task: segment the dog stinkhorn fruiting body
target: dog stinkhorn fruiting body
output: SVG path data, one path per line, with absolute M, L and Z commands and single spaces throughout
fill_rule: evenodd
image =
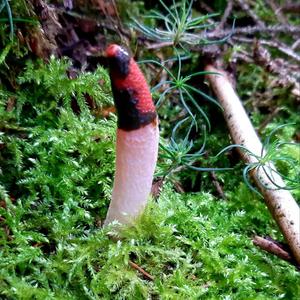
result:
M 116 167 L 112 198 L 104 225 L 106 225 L 115 220 L 121 223 L 128 223 L 142 212 L 147 202 L 151 189 L 154 171 L 157 159 L 159 134 L 157 116 L 149 88 L 143 75 L 137 64 L 131 56 L 120 46 L 113 44 L 107 47 L 106 54 L 109 62 L 111 83 L 113 95 L 118 117 L 118 123 L 116 147 Z

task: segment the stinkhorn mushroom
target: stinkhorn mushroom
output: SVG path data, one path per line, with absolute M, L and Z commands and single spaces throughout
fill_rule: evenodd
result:
M 118 118 L 118 123 L 116 145 L 116 168 L 111 202 L 108 211 L 104 225 L 108 224 L 115 220 L 124 224 L 129 223 L 142 212 L 146 204 L 151 190 L 153 177 L 157 159 L 159 134 L 158 125 L 158 120 L 155 108 L 148 85 L 143 74 L 134 60 L 125 49 L 113 43 L 106 49 L 106 53 L 109 63 L 112 90 Z

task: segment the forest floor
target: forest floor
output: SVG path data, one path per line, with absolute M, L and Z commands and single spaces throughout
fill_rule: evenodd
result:
M 236 147 L 227 147 L 233 144 L 220 106 L 205 77 L 204 68 L 211 64 L 227 72 L 268 154 L 260 159 L 264 162 L 274 162 L 285 183 L 295 200 L 300 204 L 300 117 L 300 6 L 297 2 L 259 1 L 236 0 L 232 1 L 115 1 L 93 0 L 86 1 L 0 0 L 0 299 L 265 299 L 300 299 L 300 268 L 267 207 Z M 102 227 L 111 197 L 115 159 L 116 121 L 105 50 L 111 42 L 125 46 L 139 63 L 149 83 L 160 121 L 160 149 L 151 198 L 145 211 L 134 223 L 118 229 L 113 226 Z

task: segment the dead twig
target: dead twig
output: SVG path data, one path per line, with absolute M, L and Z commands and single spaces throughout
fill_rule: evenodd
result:
M 256 33 L 277 33 L 296 34 L 300 34 L 300 27 L 298 26 L 291 25 L 287 24 L 283 24 L 279 25 L 259 26 L 249 26 L 237 28 L 235 30 L 235 34 L 243 34 L 252 35 Z M 229 29 L 228 32 L 229 34 Z
M 219 31 L 223 29 L 225 24 L 226 24 L 228 18 L 232 11 L 233 7 L 233 2 L 234 1 L 231 0 L 227 1 L 227 6 L 221 19 L 221 20 L 216 29 L 216 31 Z
M 300 3 L 289 3 L 284 5 L 279 9 L 285 13 L 300 13 Z
M 253 63 L 253 59 L 250 57 L 248 53 L 244 53 L 241 51 L 236 53 L 235 53 L 233 57 L 233 60 L 236 61 L 238 60 L 243 61 L 247 63 Z
M 269 123 L 282 109 L 280 107 L 276 107 L 267 117 L 261 124 L 258 129 L 258 131 L 260 134 L 263 130 Z
M 214 171 L 212 171 L 211 170 L 210 175 L 212 179 L 212 182 L 214 186 L 215 187 L 217 192 L 221 199 L 226 200 L 226 197 L 222 187 L 218 180 L 218 179 Z
M 154 281 L 154 276 L 151 275 L 142 268 L 135 263 L 130 260 L 128 261 L 130 262 L 128 262 L 131 267 L 139 272 L 149 280 L 152 281 Z
M 282 43 L 280 43 L 276 41 L 272 41 L 262 40 L 260 38 L 260 44 L 265 45 L 270 47 L 275 48 L 281 52 L 299 62 L 300 62 L 300 56 L 296 53 L 290 48 Z M 240 42 L 247 43 L 253 43 L 253 39 L 249 38 L 240 37 L 236 36 L 233 36 L 232 39 L 233 39 Z
M 234 28 L 234 36 L 241 35 L 254 35 L 258 33 L 260 34 L 262 33 L 269 34 L 280 33 L 300 35 L 300 26 L 296 26 L 285 24 L 284 25 L 280 24 L 281 25 L 259 26 L 258 25 L 252 26 L 238 27 Z M 216 31 L 216 30 L 209 32 L 205 33 L 205 38 L 210 39 L 221 39 L 227 36 L 231 33 L 232 29 L 224 29 L 226 30 Z
M 248 15 L 252 18 L 255 23 L 261 27 L 265 26 L 264 25 L 264 22 L 260 20 L 260 19 L 250 7 L 247 1 L 241 0 L 236 0 L 235 2 L 245 11 L 246 11 Z
M 298 39 L 292 44 L 291 48 L 292 50 L 296 50 L 300 45 L 300 39 Z
M 223 188 L 218 179 L 215 172 L 214 171 L 210 171 L 209 174 L 212 180 L 212 183 L 214 186 L 218 195 L 221 199 L 226 200 L 226 198 Z M 208 153 L 205 153 L 205 158 L 207 158 L 208 160 L 209 156 Z
M 168 47 L 173 45 L 173 42 L 169 42 L 169 41 L 167 42 L 161 42 L 152 44 L 148 44 L 146 47 L 146 49 L 151 50 L 162 49 L 160 48 Z
M 278 76 L 279 80 L 277 80 L 278 85 L 280 85 L 286 88 L 293 87 L 292 93 L 299 98 L 300 90 L 299 78 L 297 78 L 297 73 L 299 73 L 300 69 L 293 70 L 293 66 L 292 66 L 284 61 L 279 59 L 272 59 L 271 55 L 268 50 L 261 45 L 260 41 L 257 40 L 254 45 L 253 57 L 255 62 L 268 72 L 277 76 Z
M 274 240 L 269 237 L 264 238 L 256 235 L 252 240 L 254 245 L 260 248 L 265 251 L 274 255 L 294 265 L 300 270 L 300 265 L 297 265 L 297 264 L 291 253 L 285 249 L 288 247 L 283 247 L 283 245 Z
M 240 151 L 241 156 L 246 164 L 253 164 L 254 166 L 260 163 L 259 158 L 263 155 L 262 152 L 263 147 L 242 104 L 225 72 L 209 65 L 204 69 L 211 73 L 206 75 L 208 80 L 220 103 L 223 109 L 223 113 L 226 121 L 234 144 L 243 146 L 248 151 Z M 283 181 L 273 164 L 269 161 L 267 165 L 265 162 L 265 168 L 254 167 L 250 174 L 263 195 L 267 206 L 276 221 L 288 244 L 298 264 L 300 264 L 300 208 L 290 192 L 286 189 L 278 189 L 278 186 L 283 187 L 285 186 Z M 269 170 L 274 170 L 271 175 Z
M 203 1 L 199 1 L 199 4 L 198 4 L 200 8 L 201 9 L 202 9 L 209 13 L 213 13 L 215 12 L 214 9 L 213 9 L 207 4 Z
M 283 24 L 287 24 L 288 22 L 287 18 L 283 15 L 280 9 L 280 7 L 278 7 L 277 3 L 276 3 L 272 0 L 266 0 L 266 1 L 269 6 L 273 11 L 279 22 Z

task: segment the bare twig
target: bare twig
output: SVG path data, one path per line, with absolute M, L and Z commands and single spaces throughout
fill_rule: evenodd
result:
M 264 22 L 260 20 L 260 19 L 250 7 L 247 1 L 241 0 L 237 0 L 234 2 L 238 3 L 241 8 L 248 13 L 248 15 L 252 18 L 255 23 L 261 27 L 265 26 L 264 25 Z
M 278 42 L 274 41 L 260 40 L 260 44 L 265 45 L 270 47 L 275 48 L 281 52 L 292 58 L 297 61 L 300 62 L 300 56 L 296 53 L 290 48 L 288 46 Z M 253 43 L 253 39 L 235 36 L 233 36 L 232 39 L 233 39 L 240 42 L 249 43 Z
M 225 10 L 221 20 L 218 25 L 216 29 L 216 31 L 219 31 L 223 29 L 225 24 L 226 24 L 228 18 L 232 11 L 233 6 L 233 2 L 234 1 L 230 0 L 228 1 L 227 2 L 227 6 Z
M 234 54 L 233 58 L 236 60 L 245 61 L 243 62 L 249 63 L 253 63 L 253 59 L 247 54 L 249 53 L 238 52 Z
M 223 190 L 223 188 L 218 179 L 215 172 L 214 171 L 210 171 L 209 174 L 212 180 L 212 184 L 213 184 L 219 197 L 223 199 L 224 200 L 226 200 L 226 198 L 225 194 Z M 209 159 L 209 154 L 207 153 L 204 154 L 205 158 Z
M 259 40 L 257 40 L 254 46 L 253 57 L 255 62 L 257 63 L 267 71 L 279 77 L 278 84 L 285 87 L 293 87 L 292 93 L 297 97 L 300 93 L 300 86 L 299 81 L 297 78 L 296 72 L 299 73 L 299 68 L 293 72 L 292 68 L 290 65 L 279 59 L 275 60 L 271 58 L 271 55 L 268 50 L 261 45 Z
M 289 3 L 284 5 L 279 9 L 282 11 L 286 13 L 300 13 L 300 3 Z
M 215 12 L 214 9 L 213 9 L 207 4 L 203 1 L 199 1 L 199 4 L 200 8 L 208 12 L 209 13 L 213 13 Z
M 259 236 L 254 236 L 253 240 L 253 244 L 258 247 L 267 252 L 273 254 L 282 259 L 294 265 L 299 269 L 300 267 L 295 261 L 291 253 L 290 253 L 283 248 L 281 244 L 268 237 L 264 238 Z
M 267 3 L 273 11 L 279 22 L 283 24 L 287 24 L 288 23 L 287 19 L 282 13 L 280 9 L 276 3 L 272 0 L 266 0 Z
M 167 42 L 161 42 L 152 44 L 148 44 L 146 47 L 147 49 L 152 50 L 160 49 L 166 47 L 172 46 L 173 44 L 173 42 L 169 42 L 169 41 Z
M 204 70 L 211 72 L 207 76 L 212 88 L 217 96 L 222 107 L 225 119 L 228 125 L 231 136 L 235 144 L 242 145 L 248 152 L 241 152 L 241 156 L 246 163 L 255 165 L 259 162 L 258 158 L 261 157 L 263 147 L 243 106 L 233 88 L 225 72 L 217 69 L 209 64 Z M 285 186 L 282 178 L 275 171 L 271 176 L 267 168 L 254 168 L 250 174 L 263 195 L 267 205 L 283 234 L 298 264 L 300 264 L 300 208 L 290 192 L 285 189 L 278 189 L 278 186 Z M 275 166 L 269 161 L 269 168 L 276 170 Z
M 225 195 L 222 187 L 218 180 L 216 175 L 214 171 L 212 171 L 211 170 L 210 175 L 212 179 L 212 182 L 215 187 L 217 192 L 221 199 L 222 198 L 224 201 L 226 198 L 226 196 Z
M 291 261 L 292 260 L 292 256 L 290 254 L 277 244 L 272 241 L 265 238 L 259 236 L 255 236 L 253 239 L 253 241 L 254 245 L 258 246 L 264 250 L 270 253 L 274 254 L 279 257 L 287 261 Z
M 135 263 L 130 260 L 128 261 L 130 262 L 128 262 L 130 266 L 134 269 L 138 271 L 142 274 L 149 280 L 154 281 L 154 277 L 147 272 Z
M 263 26 L 259 26 L 255 25 L 257 26 L 252 26 L 238 27 L 234 29 L 234 35 L 253 35 L 257 33 L 261 34 L 262 33 L 270 34 L 275 33 L 296 34 L 300 36 L 300 26 L 286 25 L 277 25 Z M 227 30 L 217 31 L 216 30 L 206 33 L 205 37 L 209 39 L 220 39 L 225 37 L 229 35 L 230 34 L 232 29 L 225 29 Z
M 300 39 L 297 39 L 293 44 L 291 47 L 292 50 L 296 50 L 300 45 Z
M 281 108 L 280 107 L 276 107 L 267 117 L 261 124 L 258 129 L 258 131 L 260 134 L 263 130 L 269 123 L 281 110 Z
M 258 26 L 249 26 L 237 28 L 235 29 L 235 33 L 238 34 L 248 34 L 246 35 L 257 33 L 277 33 L 296 34 L 300 34 L 300 27 L 298 26 L 291 25 L 287 24 L 282 24 L 280 25 Z

